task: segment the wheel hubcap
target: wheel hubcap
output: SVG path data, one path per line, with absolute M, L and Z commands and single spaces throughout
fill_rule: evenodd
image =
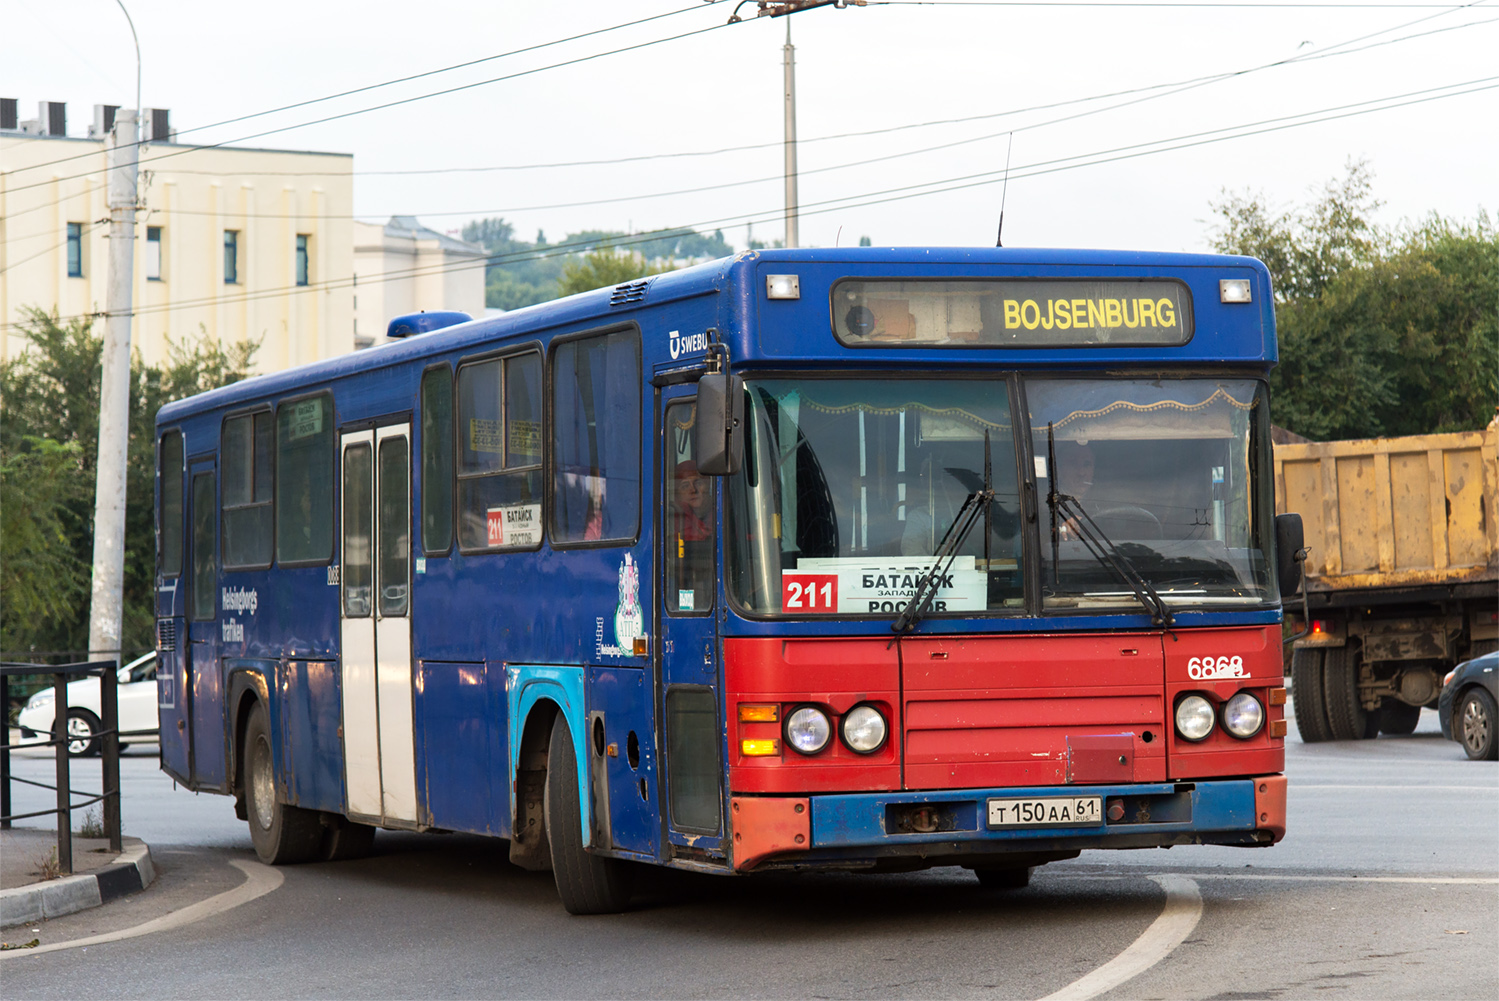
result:
M 1475 700 L 1469 700 L 1464 708 L 1463 723 L 1463 734 L 1466 745 L 1476 751 L 1483 749 L 1488 740 L 1491 723 L 1483 707 Z
M 268 741 L 261 735 L 255 742 L 250 762 L 252 773 L 251 785 L 253 804 L 257 822 L 263 830 L 269 830 L 273 824 L 274 794 L 271 760 L 271 752 Z
M 85 720 L 74 717 L 67 720 L 67 728 L 69 737 L 68 750 L 74 754 L 82 753 L 88 745 L 93 736 L 92 729 Z

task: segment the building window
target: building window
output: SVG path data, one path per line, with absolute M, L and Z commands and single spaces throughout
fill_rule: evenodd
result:
M 309 282 L 309 265 L 308 252 L 309 236 L 305 234 L 296 234 L 295 267 L 295 283 L 299 286 L 307 286 Z
M 69 277 L 83 277 L 83 249 L 82 238 L 83 224 L 70 222 L 66 224 L 67 263 Z
M 147 230 L 145 254 L 145 271 L 147 280 L 158 281 L 162 280 L 162 234 L 161 227 L 149 226 Z
M 239 231 L 225 229 L 223 246 L 224 284 L 238 284 Z

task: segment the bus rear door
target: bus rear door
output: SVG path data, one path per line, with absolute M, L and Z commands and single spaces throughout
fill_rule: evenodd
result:
M 350 815 L 375 823 L 417 823 L 410 623 L 410 423 L 401 423 L 341 435 L 340 456 L 342 488 L 341 542 L 341 687 L 347 809 Z

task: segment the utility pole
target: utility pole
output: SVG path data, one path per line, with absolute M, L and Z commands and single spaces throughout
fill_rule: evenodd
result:
M 130 361 L 134 249 L 139 145 L 137 131 L 137 110 L 122 109 L 116 116 L 107 147 L 108 201 L 110 216 L 106 327 L 103 348 L 97 461 L 93 567 L 89 627 L 89 659 L 121 658 L 122 641 L 124 548 L 129 419 Z
M 797 162 L 794 65 L 794 48 L 791 41 L 791 22 L 788 17 L 786 39 L 783 51 L 784 63 L 784 94 L 785 136 L 784 144 L 785 174 L 785 246 L 789 248 L 799 247 L 798 222 Z

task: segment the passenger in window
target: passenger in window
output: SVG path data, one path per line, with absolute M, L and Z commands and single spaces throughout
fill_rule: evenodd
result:
M 1056 488 L 1058 492 L 1070 496 L 1080 503 L 1092 489 L 1095 469 L 1095 457 L 1089 443 L 1077 441 L 1056 442 Z M 1058 532 L 1061 539 L 1073 539 L 1078 538 L 1076 520 L 1069 518 L 1059 526 Z
M 713 521 L 711 480 L 699 474 L 695 461 L 685 460 L 678 463 L 673 472 L 671 520 L 675 553 L 677 589 L 676 608 L 680 611 L 706 610 L 710 607 L 714 583 Z

